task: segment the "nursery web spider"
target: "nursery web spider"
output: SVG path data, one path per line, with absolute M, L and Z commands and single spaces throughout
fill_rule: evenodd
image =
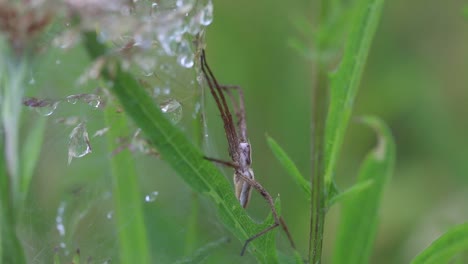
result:
M 250 199 L 252 189 L 256 189 L 261 196 L 267 201 L 271 209 L 274 220 L 274 224 L 247 239 L 240 254 L 244 254 L 248 244 L 255 239 L 263 235 L 281 225 L 294 249 L 295 246 L 286 224 L 281 216 L 279 216 L 275 208 L 273 198 L 263 186 L 255 180 L 253 171 L 251 167 L 251 149 L 250 144 L 247 138 L 247 131 L 245 114 L 244 97 L 241 87 L 237 86 L 225 86 L 218 83 L 207 63 L 204 49 L 202 50 L 201 57 L 201 68 L 209 87 L 211 93 L 221 114 L 228 143 L 229 155 L 233 161 L 227 161 L 205 157 L 205 159 L 228 166 L 234 169 L 234 175 L 233 179 L 235 187 L 235 194 L 242 207 L 246 208 Z M 235 125 L 225 97 L 224 92 L 229 95 L 237 120 L 237 130 Z M 238 92 L 238 103 L 231 91 L 234 90 Z

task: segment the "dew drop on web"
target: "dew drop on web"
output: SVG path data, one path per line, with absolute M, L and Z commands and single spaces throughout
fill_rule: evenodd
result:
M 107 220 L 108 219 L 112 219 L 114 214 L 114 212 L 113 211 L 109 211 L 106 215 Z
M 87 94 L 83 97 L 83 101 L 88 104 L 88 105 L 92 107 L 97 108 L 101 105 L 101 99 L 99 95 L 91 94 Z
M 154 191 L 145 196 L 145 202 L 154 202 L 156 199 L 159 193 L 156 191 Z
M 48 116 L 52 115 L 57 108 L 60 102 L 58 101 L 54 102 L 51 102 L 48 104 L 44 106 L 40 107 L 36 107 L 34 108 L 36 112 L 43 116 Z
M 160 104 L 160 108 L 163 113 L 171 122 L 175 124 L 179 122 L 182 118 L 182 113 L 183 115 L 182 109 L 182 105 L 176 100 L 171 98 L 167 100 Z
M 64 214 L 65 210 L 65 206 L 66 206 L 65 202 L 61 202 L 57 210 L 56 223 L 56 228 L 59 233 L 59 234 L 61 237 L 65 236 L 66 231 L 63 222 Z
M 76 104 L 78 101 L 78 97 L 75 95 L 69 95 L 71 96 L 67 96 L 66 99 L 68 103 L 72 104 Z
M 73 158 L 80 158 L 90 153 L 91 153 L 91 148 L 89 140 L 88 134 L 85 123 L 81 122 L 73 129 L 69 137 L 68 156 L 68 164 L 70 164 Z
M 207 26 L 211 24 L 213 20 L 213 5 L 211 1 L 208 1 L 208 2 L 205 7 L 201 10 L 201 13 L 199 17 L 199 23 L 204 26 Z
M 194 54 L 192 53 L 188 54 L 184 54 L 179 56 L 178 58 L 180 65 L 186 68 L 190 68 L 193 67 L 194 63 Z
M 76 104 L 79 101 L 81 101 L 85 103 L 94 108 L 98 108 L 101 104 L 101 99 L 99 95 L 93 94 L 77 94 L 75 95 L 71 95 L 66 97 L 67 102 L 72 104 Z
M 103 128 L 99 130 L 98 130 L 94 133 L 93 137 L 97 137 L 102 136 L 108 132 L 109 131 L 109 127 L 104 127 L 106 128 Z

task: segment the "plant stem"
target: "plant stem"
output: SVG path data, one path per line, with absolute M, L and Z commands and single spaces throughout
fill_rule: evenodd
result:
M 326 195 L 324 183 L 325 169 L 324 159 L 325 129 L 325 125 L 327 113 L 328 101 L 328 79 L 326 63 L 324 63 L 319 59 L 315 64 L 315 71 L 313 75 L 315 78 L 315 84 L 312 88 L 312 122 L 311 132 L 312 170 L 310 182 L 311 182 L 311 200 L 310 209 L 311 215 L 310 222 L 309 245 L 308 259 L 310 263 L 317 264 L 321 262 L 324 224 L 325 214 L 326 213 L 325 204 Z M 318 23 L 319 27 L 324 23 L 327 18 L 329 7 L 329 1 L 323 0 L 320 7 L 320 14 Z M 315 48 L 320 58 L 324 48 L 319 39 Z
M 325 197 L 324 174 L 324 138 L 325 122 L 327 102 L 327 91 L 326 87 L 327 81 L 327 76 L 323 69 L 319 69 L 316 76 L 317 80 L 316 84 L 313 89 L 312 115 L 313 119 L 312 126 L 312 167 L 311 182 L 312 186 L 311 197 L 311 215 L 310 224 L 309 247 L 309 263 L 320 263 L 321 257 L 323 233 L 325 212 Z

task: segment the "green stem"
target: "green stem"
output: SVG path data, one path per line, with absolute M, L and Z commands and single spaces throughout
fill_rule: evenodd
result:
M 327 91 L 326 87 L 327 81 L 327 76 L 323 69 L 319 69 L 317 76 L 317 85 L 313 88 L 312 118 L 313 116 L 312 129 L 312 167 L 311 182 L 312 186 L 311 197 L 311 214 L 310 225 L 309 248 L 309 259 L 310 263 L 320 263 L 321 259 L 322 246 L 325 211 L 325 197 L 324 174 L 324 136 L 327 100 Z
M 328 77 L 326 64 L 318 60 L 315 65 L 315 84 L 312 89 L 312 127 L 311 132 L 312 156 L 311 190 L 311 202 L 310 207 L 311 215 L 310 222 L 309 245 L 308 259 L 310 263 L 316 264 L 321 262 L 323 238 L 324 224 L 325 215 L 326 211 L 325 206 L 326 195 L 324 183 L 325 167 L 324 160 L 325 126 L 328 103 Z M 325 0 L 321 4 L 320 14 L 318 24 L 320 26 L 324 23 L 327 18 L 330 2 Z M 318 41 L 316 50 L 320 56 L 324 48 Z

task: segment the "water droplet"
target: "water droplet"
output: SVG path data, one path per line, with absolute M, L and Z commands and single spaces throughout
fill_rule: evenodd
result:
M 88 134 L 85 123 L 81 122 L 73 129 L 69 137 L 68 158 L 68 164 L 70 164 L 73 158 L 80 158 L 90 153 L 91 153 L 91 148 L 89 140 Z
M 101 100 L 99 95 L 91 94 L 78 94 L 76 95 L 71 95 L 66 97 L 67 101 L 72 104 L 76 104 L 79 100 L 81 100 L 91 106 L 95 108 L 98 108 L 101 104 Z
M 97 108 L 101 105 L 101 99 L 99 95 L 91 94 L 86 94 L 83 99 L 83 101 L 92 107 Z
M 194 55 L 192 51 L 188 42 L 186 41 L 182 41 L 178 47 L 177 50 L 178 54 L 179 54 L 177 59 L 179 64 L 184 67 L 187 68 L 191 68 L 194 64 Z
M 199 114 L 200 110 L 201 110 L 201 106 L 200 102 L 196 102 L 194 107 L 194 111 L 192 115 L 193 118 L 196 119 L 198 114 Z
M 36 82 L 35 78 L 32 76 L 31 77 L 28 83 L 31 85 L 34 85 Z
M 68 103 L 75 104 L 76 104 L 79 98 L 78 99 L 77 95 L 71 95 L 66 97 Z
M 62 123 L 68 126 L 73 126 L 77 124 L 78 124 L 79 120 L 80 119 L 76 116 L 70 116 L 72 117 L 63 118 L 59 118 L 54 121 L 57 123 Z
M 106 215 L 107 220 L 108 219 L 112 219 L 113 217 L 114 212 L 113 211 L 109 211 Z
M 62 62 L 58 59 L 54 62 L 58 65 L 62 64 L 60 63 Z
M 66 231 L 65 228 L 65 226 L 63 224 L 63 217 L 65 210 L 66 204 L 65 202 L 61 202 L 57 210 L 56 223 L 56 228 L 58 231 L 60 236 L 64 236 Z
M 146 77 L 149 77 L 153 76 L 154 73 L 152 71 L 150 72 L 143 72 L 142 75 Z
M 74 30 L 68 30 L 55 37 L 52 41 L 52 45 L 59 48 L 64 49 L 68 49 L 72 47 L 78 42 L 80 34 Z M 60 64 L 60 60 L 56 60 L 56 64 Z
M 211 24 L 213 20 L 213 5 L 211 1 L 211 0 L 207 2 L 207 4 L 201 11 L 199 19 L 199 23 L 204 26 L 207 26 Z
M 55 101 L 57 102 L 51 102 L 51 103 L 41 107 L 36 107 L 34 108 L 36 112 L 43 116 L 49 116 L 53 114 L 59 104 L 59 101 Z
M 178 59 L 180 65 L 186 68 L 190 68 L 193 67 L 194 63 L 194 54 L 188 54 L 190 55 L 183 54 L 179 56 Z
M 194 2 L 193 0 L 177 0 L 176 2 L 176 6 L 180 9 L 184 8 L 185 10 L 185 8 L 189 9 L 193 6 Z
M 171 93 L 171 89 L 170 88 L 166 88 L 164 89 L 163 90 L 163 94 L 168 95 Z
M 93 137 L 102 136 L 106 133 L 108 132 L 109 128 L 110 127 L 106 127 L 106 128 L 101 129 L 95 132 L 93 136 Z
M 173 99 L 168 99 L 168 100 L 160 104 L 160 108 L 163 113 L 175 124 L 179 122 L 181 120 L 182 116 L 182 106 L 177 100 Z
M 195 113 L 197 113 L 198 114 L 201 108 L 201 106 L 200 102 L 196 102 L 195 105 Z
M 158 97 L 161 93 L 161 89 L 159 87 L 155 87 L 153 90 L 153 95 L 154 97 Z
M 149 194 L 145 196 L 145 202 L 154 202 L 156 199 L 159 193 L 156 191 L 154 191 Z

